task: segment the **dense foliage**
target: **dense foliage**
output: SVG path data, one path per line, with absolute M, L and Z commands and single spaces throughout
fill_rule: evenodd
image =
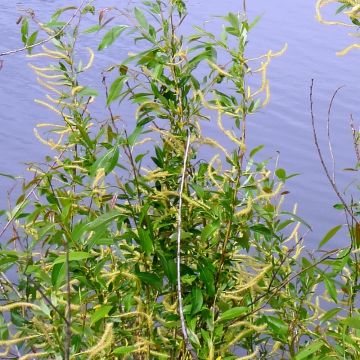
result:
M 286 51 L 270 52 L 253 59 L 246 58 L 248 36 L 258 20 L 250 21 L 245 14 L 230 13 L 220 19 L 224 28 L 216 35 L 196 26 L 192 35 L 184 35 L 180 28 L 186 20 L 186 5 L 181 0 L 145 2 L 130 14 L 116 8 L 95 9 L 91 4 L 59 9 L 46 24 L 31 16 L 24 16 L 21 21 L 22 40 L 29 50 L 30 66 L 49 95 L 37 102 L 52 111 L 49 122 L 38 124 L 35 134 L 52 151 L 43 164 L 33 164 L 29 169 L 34 175 L 23 187 L 23 193 L 8 212 L 0 251 L 1 291 L 0 342 L 1 358 L 26 359 L 251 359 L 358 359 L 360 355 L 360 315 L 358 310 L 359 268 L 357 251 L 360 239 L 359 202 L 347 203 L 341 195 L 339 206 L 347 215 L 351 246 L 343 249 L 304 255 L 302 241 L 310 226 L 295 214 L 280 209 L 287 193 L 285 186 L 291 176 L 274 164 L 259 160 L 262 146 L 249 150 L 246 146 L 246 125 L 257 109 L 266 106 L 270 92 L 266 73 L 271 60 Z M 100 31 L 102 35 L 96 51 L 104 51 L 124 39 L 133 38 L 139 51 L 108 65 L 98 78 L 103 88 L 93 89 L 84 82 L 84 74 L 92 70 L 95 49 L 83 50 L 80 40 Z M 341 229 L 341 224 L 331 229 L 319 243 L 319 250 Z M 221 135 L 213 139 L 202 130 L 210 121 Z M 100 119 L 93 116 L 94 104 L 107 110 Z M 354 128 L 354 143 L 359 167 L 359 137 Z M 356 15 L 350 0 L 339 11 L 351 9 L 351 20 Z M 84 28 L 84 19 L 96 17 L 96 25 Z M 249 86 L 255 82 L 258 77 L 259 88 Z

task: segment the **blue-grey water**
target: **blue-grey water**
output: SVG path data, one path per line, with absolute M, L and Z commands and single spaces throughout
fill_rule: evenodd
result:
M 334 104 L 331 125 L 332 141 L 336 162 L 338 187 L 343 190 L 354 178 L 354 173 L 341 171 L 354 165 L 354 156 L 349 121 L 350 113 L 359 121 L 357 107 L 360 90 L 360 50 L 355 50 L 344 57 L 337 57 L 334 53 L 352 43 L 348 29 L 321 25 L 315 19 L 315 0 L 271 0 L 273 1 L 253 0 L 247 2 L 249 18 L 261 15 L 261 20 L 250 34 L 249 55 L 261 54 L 269 49 L 280 50 L 286 42 L 289 47 L 285 55 L 272 61 L 268 74 L 271 86 L 271 99 L 269 105 L 250 118 L 248 131 L 249 147 L 264 144 L 263 158 L 279 156 L 279 166 L 285 168 L 288 173 L 301 173 L 298 177 L 291 179 L 288 185 L 287 208 L 291 208 L 291 204 L 298 203 L 298 212 L 313 226 L 314 231 L 306 236 L 306 243 L 314 249 L 328 229 L 344 221 L 343 215 L 331 207 L 337 200 L 322 171 L 313 142 L 309 109 L 309 88 L 311 79 L 315 78 L 314 99 L 319 137 L 327 158 L 326 121 L 328 104 L 335 89 L 345 84 Z M 43 91 L 36 81 L 36 77 L 27 65 L 27 60 L 23 52 L 3 58 L 3 66 L 0 72 L 0 173 L 25 175 L 25 162 L 41 161 L 48 152 L 47 148 L 39 143 L 32 133 L 36 123 L 47 121 L 51 115 L 46 109 L 34 103 L 34 97 L 41 98 Z M 80 0 L 43 0 L 9 1 L 0 0 L 0 52 L 20 47 L 20 26 L 15 24 L 22 9 L 32 8 L 39 19 L 46 21 L 56 8 L 72 4 L 80 4 Z M 228 11 L 241 12 L 242 0 L 190 0 L 188 4 L 189 16 L 186 23 L 189 32 L 191 24 L 203 25 L 214 32 L 218 27 L 219 22 L 213 15 L 225 15 Z M 97 56 L 95 66 L 100 69 L 103 64 L 108 64 L 125 55 L 132 44 L 123 41 Z M 14 183 L 9 179 L 0 176 L 0 207 L 6 206 L 7 192 Z M 100 8 L 116 3 L 117 7 L 126 6 L 131 2 L 127 0 L 111 1 L 101 0 L 94 3 Z M 345 236 L 333 242 L 333 246 L 346 245 L 349 241 Z M 100 83 L 100 76 L 86 80 L 95 85 Z M 216 126 L 209 125 L 208 131 L 216 135 Z M 100 107 L 95 110 L 101 116 L 105 110 Z M 335 12 L 333 7 L 329 13 Z

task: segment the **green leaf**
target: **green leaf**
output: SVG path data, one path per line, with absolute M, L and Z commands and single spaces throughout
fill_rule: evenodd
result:
M 333 209 L 334 208 L 338 210 L 344 210 L 344 205 L 340 203 L 333 205 Z
M 192 299 L 191 314 L 193 315 L 197 313 L 201 310 L 203 303 L 203 296 L 201 290 L 197 287 L 196 287 L 192 289 Z
M 16 180 L 16 177 L 12 175 L 4 173 L 0 173 L 0 176 L 7 177 L 11 179 Z
M 158 252 L 162 267 L 163 267 L 165 274 L 171 284 L 176 284 L 177 277 L 176 270 L 176 264 L 174 260 L 170 258 L 166 258 L 164 254 L 162 252 Z
M 293 219 L 299 222 L 304 225 L 310 230 L 312 231 L 312 228 L 311 227 L 307 222 L 297 215 L 293 213 L 286 211 L 282 211 L 281 214 L 290 215 L 292 219 Z
M 256 147 L 250 151 L 249 157 L 252 158 L 257 152 L 261 151 L 264 147 L 264 145 L 260 145 Z
M 25 46 L 27 43 L 28 29 L 29 27 L 28 20 L 27 18 L 23 18 L 21 29 L 22 41 L 24 44 Z
M 201 233 L 201 240 L 203 241 L 207 241 L 220 227 L 220 220 L 217 219 L 217 220 L 210 223 L 205 226 Z
M 302 360 L 308 358 L 309 356 L 313 354 L 317 351 L 323 346 L 323 343 L 320 339 L 309 344 L 303 348 L 296 354 L 295 359 L 296 360 Z
M 235 307 L 226 311 L 220 315 L 219 320 L 220 321 L 226 321 L 234 319 L 247 312 L 248 308 L 246 307 Z
M 110 222 L 123 216 L 119 211 L 115 210 L 114 210 L 107 213 L 101 215 L 94 220 L 87 224 L 84 229 L 86 231 L 91 231 L 96 229 L 109 223 Z
M 149 29 L 149 25 L 146 18 L 141 10 L 136 7 L 135 6 L 134 13 L 136 18 L 138 22 L 142 28 L 148 31 Z
M 341 321 L 342 324 L 346 325 L 355 329 L 360 329 L 360 317 L 358 316 L 356 317 L 350 317 L 346 318 Z
M 120 96 L 124 84 L 127 79 L 128 78 L 124 75 L 118 77 L 112 84 L 109 91 L 107 99 L 107 106 L 108 106 Z
M 277 170 L 276 168 L 275 174 L 280 180 L 285 181 L 286 179 L 286 173 L 284 169 L 280 168 L 278 168 Z
M 83 31 L 83 33 L 87 34 L 90 33 L 96 32 L 100 30 L 101 30 L 102 26 L 100 25 L 94 25 L 90 27 Z
M 97 90 L 86 87 L 84 88 L 77 93 L 81 96 L 98 96 L 98 92 Z
M 159 276 L 153 273 L 147 272 L 136 272 L 135 275 L 143 282 L 155 288 L 155 289 L 160 291 L 162 288 L 162 281 Z
M 36 31 L 32 33 L 28 39 L 27 42 L 26 46 L 31 47 L 35 42 L 37 38 L 38 32 L 39 31 Z M 28 51 L 29 54 L 31 54 L 32 50 L 32 48 L 29 48 Z
M 98 170 L 102 168 L 104 169 L 105 173 L 105 175 L 108 175 L 115 167 L 118 163 L 119 155 L 119 147 L 116 145 L 109 150 L 101 157 L 97 159 L 90 169 L 90 174 L 91 176 L 95 176 Z
M 69 261 L 78 261 L 90 258 L 94 256 L 89 253 L 85 252 L 79 252 L 73 251 L 69 253 Z M 66 254 L 65 254 L 58 256 L 52 263 L 53 265 L 63 263 L 66 261 Z
M 62 285 L 64 278 L 65 280 L 66 271 L 66 267 L 64 263 L 59 263 L 54 265 L 52 270 L 51 277 L 51 281 L 53 286 L 57 289 Z
M 288 332 L 288 326 L 284 321 L 279 318 L 272 316 L 266 316 L 266 318 L 270 327 L 279 335 L 286 335 Z
M 250 229 L 251 230 L 256 233 L 259 233 L 266 236 L 270 236 L 272 235 L 272 231 L 264 225 L 262 224 L 258 224 L 251 226 Z
M 133 146 L 138 138 L 142 133 L 143 129 L 143 126 L 136 126 L 133 132 L 128 136 L 127 140 L 129 145 L 132 146 Z
M 338 307 L 330 310 L 325 313 L 320 317 L 320 321 L 323 323 L 332 318 L 341 311 L 345 309 L 343 309 Z
M 138 349 L 138 346 L 131 345 L 133 346 L 124 346 L 118 347 L 113 350 L 113 354 L 117 355 L 121 355 L 131 353 Z
M 92 314 L 90 319 L 91 323 L 91 326 L 97 322 L 98 321 L 108 316 L 109 312 L 114 307 L 110 305 L 104 305 L 99 308 Z
M 324 284 L 327 291 L 330 296 L 334 301 L 336 304 L 338 300 L 337 297 L 337 293 L 334 281 L 334 279 L 332 279 L 326 276 L 324 276 Z
M 199 264 L 200 279 L 204 282 L 207 292 L 207 294 L 211 297 L 215 295 L 214 275 L 213 274 L 208 267 L 203 265 L 204 264 Z
M 140 245 L 145 254 L 149 256 L 152 253 L 153 249 L 153 242 L 151 238 L 149 229 L 144 229 L 140 227 L 138 230 L 138 233 L 139 237 L 138 237 Z
M 109 30 L 104 36 L 98 47 L 98 50 L 102 50 L 107 48 L 109 46 L 120 36 L 122 32 L 128 28 L 128 26 L 126 25 L 118 25 Z
M 320 249 L 323 246 L 339 231 L 342 227 L 342 225 L 337 225 L 339 226 L 336 226 L 330 230 L 328 232 L 324 237 L 320 243 L 318 248 Z
M 22 202 L 21 202 L 14 207 L 10 213 L 8 213 L 8 218 L 11 219 L 15 219 L 19 218 L 19 217 L 22 213 L 22 212 L 26 206 L 27 206 L 30 201 L 28 199 Z

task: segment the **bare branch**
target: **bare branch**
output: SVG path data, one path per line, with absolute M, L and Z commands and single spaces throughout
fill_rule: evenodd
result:
M 188 130 L 186 146 L 184 155 L 184 159 L 179 192 L 178 222 L 177 241 L 177 288 L 179 308 L 179 313 L 181 324 L 182 332 L 185 343 L 187 349 L 190 353 L 193 360 L 197 360 L 198 358 L 196 353 L 190 341 L 188 336 L 188 332 L 184 316 L 183 307 L 182 295 L 181 280 L 181 268 L 180 270 L 181 262 L 181 242 L 182 220 L 182 199 L 184 188 L 185 178 L 187 166 L 188 156 L 190 144 L 190 131 Z
M 350 124 L 352 132 L 353 142 L 354 147 L 358 165 L 360 166 L 360 142 L 359 131 L 355 129 L 354 120 L 352 114 L 350 116 L 351 120 Z
M 8 221 L 0 232 L 0 239 L 10 225 L 14 220 L 20 211 L 22 207 L 22 206 L 34 192 L 40 184 L 43 179 L 43 177 L 38 177 L 40 178 L 36 181 L 34 186 L 33 187 L 21 202 L 21 206 L 19 206 L 18 210 L 10 217 Z M 47 172 L 44 173 L 46 174 L 56 166 L 57 162 L 58 161 L 54 161 L 54 163 L 49 167 Z M 64 149 L 60 154 L 59 156 L 59 160 L 61 158 L 65 151 Z
M 343 88 L 345 86 L 340 86 L 342 87 L 337 88 L 332 97 L 330 102 L 328 110 L 327 123 L 327 133 L 328 145 L 330 154 L 332 161 L 332 179 L 335 184 L 335 158 L 333 152 L 330 134 L 330 124 L 331 114 L 333 103 L 337 94 L 339 90 Z
M 315 144 L 320 160 L 322 166 L 326 176 L 328 179 L 334 191 L 341 203 L 344 207 L 345 210 L 355 223 L 358 223 L 358 221 L 351 210 L 337 187 L 336 183 L 333 180 L 330 174 L 327 166 L 325 163 L 321 150 L 318 140 L 317 134 L 315 126 L 315 119 L 313 107 L 313 89 L 314 79 L 311 80 L 310 93 L 310 106 L 311 118 L 313 133 L 314 140 Z
M 37 42 L 31 45 L 29 45 L 16 49 L 0 53 L 0 57 L 9 55 L 28 50 L 44 44 L 50 41 L 60 35 L 70 24 L 80 11 L 88 0 L 83 0 L 79 6 L 75 11 L 68 21 L 61 28 L 61 29 L 54 34 L 43 40 Z

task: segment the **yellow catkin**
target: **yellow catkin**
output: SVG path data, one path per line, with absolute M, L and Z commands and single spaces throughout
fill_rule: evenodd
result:
M 86 107 L 86 105 L 78 103 L 78 102 L 71 103 L 67 103 L 59 99 L 55 99 L 49 95 L 47 93 L 46 97 L 48 100 L 57 105 L 60 105 L 67 108 L 76 110 L 77 109 L 85 109 Z
M 36 358 L 45 357 L 46 355 L 49 359 L 51 357 L 49 357 L 51 353 L 49 352 L 41 352 L 37 353 L 30 353 L 23 356 L 19 357 L 19 360 L 30 360 Z
M 238 294 L 246 290 L 251 288 L 256 284 L 262 279 L 263 279 L 272 267 L 271 263 L 270 265 L 267 266 L 257 275 L 249 282 L 245 285 L 241 286 L 239 289 L 229 292 L 224 293 L 226 294 Z
M 209 66 L 215 70 L 220 74 L 227 77 L 231 78 L 234 77 L 223 69 L 221 68 L 216 64 L 207 59 L 207 64 L 208 62 Z
M 261 195 L 257 196 L 254 200 L 255 201 L 262 199 L 269 199 L 275 197 L 277 195 L 278 195 L 282 188 L 283 184 L 279 183 L 277 187 L 273 192 L 267 193 L 263 192 Z
M 220 149 L 225 155 L 227 158 L 231 158 L 230 154 L 227 151 L 225 147 L 224 147 L 219 143 L 215 140 L 211 138 L 207 137 L 205 138 L 201 138 L 198 140 L 201 144 L 213 146 Z
M 67 61 L 70 65 L 72 62 L 70 58 L 70 57 L 65 54 L 58 51 L 51 50 L 44 45 L 42 45 L 43 52 L 49 55 L 54 56 L 60 59 L 65 59 L 63 60 Z
M 92 189 L 94 189 L 98 186 L 99 182 L 103 180 L 105 176 L 105 170 L 104 168 L 100 168 L 96 170 L 96 175 L 92 183 Z
M 135 115 L 135 118 L 138 119 L 139 119 L 139 116 L 143 108 L 147 107 L 151 107 L 152 108 L 159 113 L 165 115 L 167 114 L 157 111 L 161 109 L 160 105 L 154 102 L 149 102 L 151 101 L 143 103 L 137 108 Z
M 154 193 L 154 198 L 162 199 L 166 199 L 169 195 L 175 196 L 179 196 L 178 192 L 174 191 L 165 190 L 161 191 L 158 191 Z M 185 200 L 188 203 L 198 207 L 199 206 L 205 209 L 209 210 L 211 208 L 207 205 L 197 200 L 195 200 L 188 196 L 184 194 L 182 196 L 184 201 Z
M 339 25 L 349 27 L 354 27 L 357 25 L 345 23 L 340 21 L 332 21 L 326 20 L 322 17 L 321 12 L 321 8 L 331 3 L 338 3 L 338 0 L 318 0 L 315 7 L 316 9 L 316 19 L 321 23 L 328 25 Z
M 155 356 L 158 357 L 165 358 L 169 358 L 170 356 L 164 353 L 162 353 L 152 350 L 150 350 L 150 354 Z
M 219 184 L 217 180 L 215 179 L 214 175 L 217 172 L 212 170 L 214 164 L 217 159 L 218 161 L 219 154 L 216 154 L 209 162 L 208 164 L 207 171 L 209 177 L 211 181 L 218 189 L 218 191 L 223 193 L 223 187 Z
M 259 351 L 259 347 L 256 347 L 254 352 L 248 355 L 236 358 L 236 360 L 250 360 L 255 359 L 255 358 Z
M 29 55 L 25 55 L 29 58 L 46 57 L 47 57 L 55 59 L 61 59 L 62 57 L 57 56 L 45 53 L 45 52 L 41 53 L 33 54 Z
M 112 318 L 123 318 L 136 316 L 140 316 L 144 317 L 147 321 L 148 328 L 151 329 L 152 329 L 153 323 L 152 319 L 149 315 L 144 312 L 140 311 L 132 311 L 134 312 L 130 312 L 117 315 L 112 316 Z
M 73 355 L 71 358 L 74 358 L 79 355 L 88 354 L 88 359 L 91 360 L 101 352 L 111 345 L 111 344 L 113 340 L 113 323 L 107 323 L 105 327 L 105 330 L 102 337 L 96 345 L 87 350 Z
M 65 79 L 64 75 L 62 74 L 58 74 L 50 75 L 40 71 L 34 70 L 36 74 L 40 77 L 47 79 Z
M 39 337 L 41 336 L 39 335 L 31 335 L 20 338 L 15 338 L 7 340 L 0 340 L 0 346 L 9 346 L 17 344 L 21 342 L 22 342 Z
M 265 84 L 265 98 L 262 104 L 263 107 L 267 105 L 269 103 L 270 99 L 270 87 L 268 79 Z
M 155 180 L 161 178 L 165 178 L 172 174 L 170 174 L 168 171 L 160 171 L 154 170 L 156 171 L 152 171 L 146 170 L 148 171 L 146 175 L 145 176 L 148 181 L 149 181 Z
M 231 342 L 226 344 L 225 347 L 227 349 L 233 346 L 234 345 L 243 338 L 249 334 L 253 332 L 253 330 L 251 329 L 245 329 L 245 330 L 239 333 Z M 264 327 L 263 325 L 262 331 L 266 329 L 266 324 Z
M 260 326 L 257 326 L 247 321 L 239 321 L 229 326 L 231 328 L 242 326 L 247 327 L 245 328 L 251 329 L 257 332 L 260 332 L 264 330 L 264 325 Z
M 148 142 L 153 142 L 151 141 L 155 140 L 149 137 L 145 138 L 140 141 L 135 143 L 134 146 L 134 147 L 142 145 Z
M 63 93 L 51 85 L 54 85 L 49 83 L 51 82 L 46 82 L 40 78 L 38 76 L 37 80 L 40 85 L 41 83 L 41 85 L 49 90 L 50 90 L 56 93 L 61 96 L 62 94 L 63 96 Z M 55 84 L 56 86 L 59 84 Z
M 233 131 L 227 130 L 225 129 L 222 122 L 222 112 L 219 107 L 218 109 L 218 115 L 217 122 L 218 126 L 223 133 L 233 142 L 239 146 L 241 150 L 245 151 L 246 150 L 244 142 L 236 138 L 236 136 L 231 132 Z
M 34 102 L 42 105 L 46 107 L 54 112 L 59 115 L 62 116 L 62 113 L 50 104 L 47 103 L 41 100 L 35 99 Z
M 55 71 L 59 71 L 56 68 L 52 67 L 39 67 L 34 65 L 30 63 L 31 64 L 28 64 L 29 67 L 34 70 L 38 72 L 43 72 L 50 71 L 54 72 Z
M 247 204 L 245 208 L 239 211 L 234 215 L 238 217 L 244 216 L 249 214 L 252 209 L 253 202 L 252 198 L 248 198 Z
M 62 125 L 47 123 L 40 123 L 35 126 L 39 128 L 42 127 L 48 127 L 57 128 L 65 130 L 69 130 L 68 129 L 66 126 Z
M 46 145 L 53 149 L 59 148 L 59 144 L 55 144 L 55 143 L 52 139 L 48 140 L 45 140 L 43 137 L 42 138 L 35 127 L 33 130 L 36 138 L 42 143 L 45 145 Z
M 3 351 L 5 352 L 0 352 L 0 358 L 2 357 L 4 358 L 8 355 L 11 348 L 11 346 L 9 346 Z
M 282 344 L 281 342 L 277 341 L 273 344 L 273 345 L 272 349 L 269 354 L 269 356 L 274 354 L 281 348 Z
M 299 221 L 294 227 L 294 228 L 290 235 L 285 239 L 284 243 L 291 241 L 296 235 L 300 226 L 300 225 Z
M 24 308 L 30 308 L 41 311 L 41 309 L 38 305 L 30 303 L 24 302 L 17 302 L 15 303 L 11 303 L 6 305 L 0 306 L 0 312 L 10 311 L 10 310 L 21 307 Z
M 94 53 L 92 49 L 88 47 L 87 48 L 87 49 L 90 55 L 89 60 L 86 66 L 82 68 L 82 71 L 88 70 L 92 65 L 94 60 Z
M 79 92 L 84 89 L 84 86 L 75 86 L 77 87 L 73 87 L 71 91 L 71 95 L 73 96 L 77 94 Z
M 358 49 L 360 48 L 360 44 L 353 44 L 349 46 L 342 50 L 338 52 L 336 52 L 336 55 L 339 56 L 343 56 L 347 54 L 347 53 L 353 49 Z

